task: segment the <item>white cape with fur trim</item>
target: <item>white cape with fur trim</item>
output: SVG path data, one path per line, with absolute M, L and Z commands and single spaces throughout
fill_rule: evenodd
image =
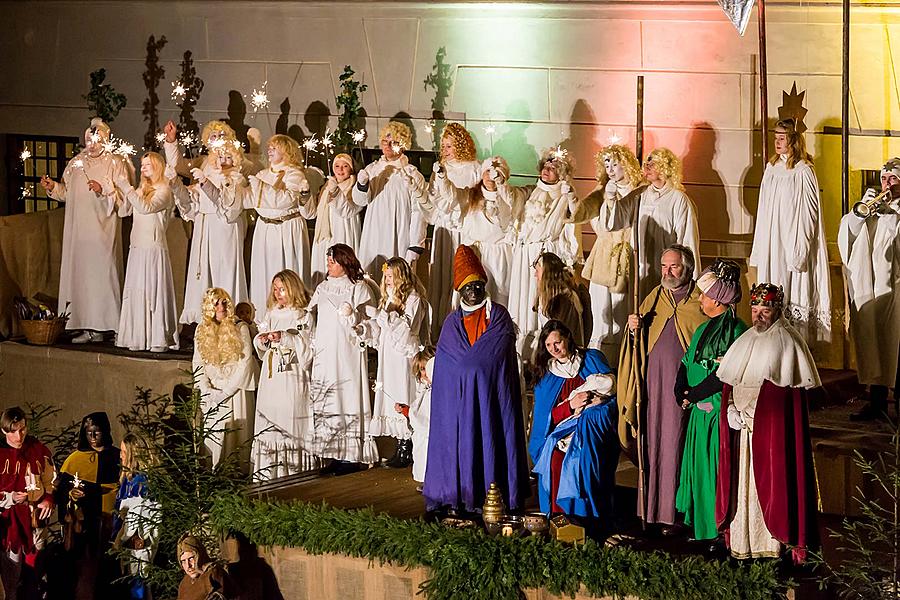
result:
M 760 387 L 767 380 L 780 387 L 796 387 L 809 389 L 821 386 L 821 381 L 812 356 L 806 343 L 797 330 L 780 317 L 770 328 L 763 332 L 758 331 L 753 326 L 743 333 L 728 350 L 723 358 L 717 371 L 717 376 L 721 381 L 734 387 Z

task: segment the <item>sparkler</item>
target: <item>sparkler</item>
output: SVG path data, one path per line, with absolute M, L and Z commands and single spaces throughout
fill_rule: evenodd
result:
M 558 145 L 555 150 L 551 154 L 554 160 L 565 160 L 568 155 L 568 150 L 562 148 Z
M 22 186 L 21 192 L 21 199 L 25 200 L 25 199 L 34 196 L 34 189 L 33 184 L 27 183 Z
M 327 164 L 330 160 L 330 152 L 334 145 L 332 137 L 334 133 L 330 133 L 327 127 L 321 141 L 321 144 L 325 154 L 326 162 Z
M 609 131 L 609 135 L 607 140 L 609 145 L 615 145 L 621 143 L 622 137 L 618 136 L 611 128 Z
M 429 119 L 426 123 L 425 127 L 425 131 L 430 134 L 434 131 L 435 125 L 435 120 L 433 119 Z
M 82 481 L 79 477 L 77 470 L 73 481 L 73 488 L 78 488 L 79 490 L 82 486 Z
M 489 137 L 490 143 L 490 154 L 492 155 L 494 154 L 493 149 L 493 137 L 496 130 L 492 123 L 490 125 L 484 128 L 484 133 Z
M 360 155 L 360 164 L 364 163 L 364 157 L 362 149 L 362 144 L 366 138 L 367 133 L 366 133 L 365 129 L 360 129 L 360 130 L 353 132 L 351 136 L 353 143 L 355 143 Z
M 159 143 L 164 143 L 166 139 L 166 134 L 162 132 L 156 134 L 155 138 L 158 144 Z
M 258 91 L 255 87 L 253 90 L 250 103 L 253 108 L 254 112 L 265 108 L 269 105 L 269 101 L 266 90 L 267 80 L 262 85 Z
M 171 83 L 172 87 L 171 98 L 174 102 L 179 103 L 183 102 L 186 96 L 188 90 L 181 81 L 174 81 Z
M 307 139 L 303 142 L 304 154 L 304 165 L 308 165 L 308 153 L 315 150 L 318 144 L 317 138 L 314 135 Z
M 31 158 L 32 154 L 26 147 L 21 153 L 20 156 L 21 161 L 24 162 Z

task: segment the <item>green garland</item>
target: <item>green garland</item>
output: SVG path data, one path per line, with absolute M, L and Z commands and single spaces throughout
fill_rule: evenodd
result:
M 369 510 L 344 510 L 303 503 L 266 502 L 225 495 L 216 500 L 209 517 L 213 526 L 222 532 L 239 531 L 257 545 L 301 548 L 311 554 L 337 553 L 405 567 L 427 567 L 433 576 L 421 588 L 430 600 L 462 598 L 477 600 L 519 600 L 522 588 L 547 588 L 551 593 L 572 596 L 583 586 L 594 596 L 635 596 L 645 600 L 727 599 L 766 600 L 785 597 L 787 584 L 779 580 L 771 561 L 734 564 L 729 561 L 712 561 L 699 557 L 674 558 L 662 552 L 644 552 L 622 547 L 609 547 L 588 541 L 581 549 L 536 537 L 515 539 L 489 536 L 481 531 L 454 530 L 419 520 L 401 520 Z

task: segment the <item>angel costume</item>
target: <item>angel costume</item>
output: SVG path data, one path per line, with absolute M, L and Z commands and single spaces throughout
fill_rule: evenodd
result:
M 312 247 L 311 280 L 312 285 L 316 286 L 326 278 L 327 249 L 338 243 L 346 244 L 357 253 L 360 241 L 360 213 L 363 208 L 352 201 L 352 190 L 355 186 L 356 176 L 352 175 L 343 182 L 338 182 L 333 178 L 329 178 L 329 183 L 323 186 L 318 200 L 314 238 Z

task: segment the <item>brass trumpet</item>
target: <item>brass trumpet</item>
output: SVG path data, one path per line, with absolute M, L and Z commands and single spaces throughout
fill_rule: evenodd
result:
M 890 188 L 869 199 L 864 201 L 860 201 L 854 204 L 851 211 L 857 216 L 863 219 L 867 219 L 871 215 L 876 212 L 880 205 L 891 201 L 892 197 Z

